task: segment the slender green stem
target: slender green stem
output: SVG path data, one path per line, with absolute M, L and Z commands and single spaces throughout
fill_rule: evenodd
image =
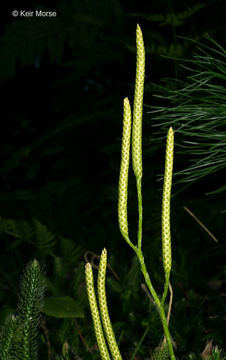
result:
M 166 317 L 165 314 L 164 309 L 161 305 L 160 310 L 160 315 L 162 322 L 165 335 L 167 340 L 169 352 L 170 358 L 171 360 L 175 360 L 176 359 L 174 353 L 172 342 L 170 335 L 168 326 Z
M 141 249 L 142 243 L 142 230 L 143 214 L 142 197 L 142 189 L 141 178 L 137 178 L 137 187 L 138 205 L 138 231 L 137 235 L 138 241 L 138 249 Z
M 168 292 L 169 284 L 170 273 L 166 273 L 165 276 L 164 292 L 163 293 L 161 303 L 163 307 L 164 305 L 164 303 Z
M 139 260 L 141 269 L 142 272 L 146 283 L 152 296 L 153 296 L 155 302 L 158 307 L 158 309 L 161 305 L 157 294 L 153 286 L 148 272 L 147 271 L 146 266 L 144 261 L 144 257 L 141 249 L 136 249 L 136 254 Z
M 164 308 L 160 301 L 158 296 L 153 286 L 149 275 L 146 268 L 143 255 L 141 250 L 137 249 L 136 253 L 140 262 L 141 270 L 145 279 L 145 281 L 152 296 L 159 310 L 159 313 L 163 327 L 164 332 L 167 340 L 170 357 L 171 360 L 175 360 L 175 357 L 171 339 L 167 322 L 167 319 L 165 313 Z

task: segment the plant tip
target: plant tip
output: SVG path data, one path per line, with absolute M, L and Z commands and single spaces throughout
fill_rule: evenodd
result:
M 37 260 L 35 258 L 32 263 L 33 266 L 36 267 L 39 265 Z
M 124 105 L 128 105 L 129 104 L 129 100 L 128 97 L 125 97 L 124 100 Z

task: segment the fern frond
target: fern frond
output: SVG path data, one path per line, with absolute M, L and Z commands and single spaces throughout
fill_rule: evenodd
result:
M 165 44 L 162 44 L 153 42 L 150 47 L 148 45 L 146 50 L 147 54 L 152 54 L 170 57 L 177 57 L 175 58 L 181 57 L 190 45 L 189 41 L 181 41 L 181 42 Z
M 184 53 L 189 50 L 190 46 L 191 48 L 192 41 L 196 41 L 199 37 L 197 35 L 195 39 L 181 41 L 176 43 L 167 43 L 162 37 L 161 42 L 153 36 L 152 40 L 151 45 L 147 45 L 145 51 L 148 54 L 154 55 L 158 55 L 175 58 L 179 58 L 183 57 Z M 135 52 L 135 47 L 128 44 L 126 46 L 130 51 Z M 148 83 L 147 86 L 148 88 Z
M 148 21 L 156 22 L 161 23 L 158 25 L 163 26 L 168 25 L 175 26 L 179 26 L 183 24 L 184 24 L 185 20 L 186 20 L 202 9 L 208 5 L 205 3 L 198 3 L 194 5 L 194 6 L 186 8 L 184 11 L 175 13 L 174 12 L 153 14 L 138 13 L 134 13 L 130 14 L 130 16 L 138 18 L 138 17 L 143 18 Z
M 45 18 L 37 18 L 33 17 L 27 21 L 27 19 L 19 19 L 7 26 L 5 35 L 0 38 L 0 66 L 1 70 L 0 75 L 0 81 L 14 76 L 16 70 L 16 66 L 19 62 L 21 66 L 34 66 L 38 56 L 41 56 L 44 52 L 48 51 L 50 56 L 50 61 L 59 63 L 61 60 L 66 38 L 66 28 L 59 19 L 49 19 L 48 23 Z
M 52 254 L 53 250 L 53 248 L 55 245 L 56 241 L 55 237 L 47 228 L 47 227 L 36 219 L 33 220 L 34 227 L 35 245 L 42 255 L 43 254 Z
M 31 225 L 28 222 L 24 221 L 17 220 L 11 219 L 5 219 L 1 218 L 0 221 L 0 233 L 5 233 L 14 237 L 20 239 L 24 241 L 28 241 L 32 238 L 33 234 L 33 230 Z
M 2 234 L 7 232 L 11 230 L 11 221 L 7 219 L 0 217 L 0 234 Z
M 61 247 L 61 252 L 60 256 L 62 257 L 64 261 L 68 262 L 73 263 L 75 264 L 78 260 L 82 253 L 81 248 L 79 245 L 77 245 L 71 240 L 64 237 L 60 237 Z
M 77 1 L 56 3 L 54 7 L 58 16 L 51 18 L 34 17 L 27 19 L 18 18 L 10 23 L 6 28 L 5 34 L 0 37 L 0 81 L 13 77 L 16 71 L 17 65 L 36 67 L 44 53 L 49 56 L 50 62 L 61 64 L 66 45 L 74 51 L 74 56 L 78 57 L 81 50 L 96 56 L 97 50 L 94 38 L 98 35 L 103 36 L 104 32 L 102 28 L 110 23 L 114 26 L 123 18 L 122 3 L 118 0 L 106 1 L 97 2 Z M 47 6 L 38 5 L 38 10 L 50 10 Z M 95 45 L 95 52 L 90 51 L 90 47 Z M 101 51 L 101 55 L 105 60 L 105 53 Z M 82 65 L 84 68 L 84 61 Z

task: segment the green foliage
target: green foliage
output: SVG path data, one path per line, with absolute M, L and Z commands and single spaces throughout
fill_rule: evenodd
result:
M 225 360 L 226 358 L 226 357 L 223 351 L 217 346 L 212 347 L 212 344 L 211 347 L 211 351 L 207 351 L 209 352 L 205 353 L 205 349 L 201 355 L 197 355 L 193 353 L 189 354 L 186 358 L 188 360 L 199 360 L 201 359 L 206 360 L 204 359 L 211 360 Z
M 83 312 L 81 308 L 77 302 L 72 298 L 68 296 L 63 296 L 65 297 L 46 297 L 45 300 L 44 306 L 42 310 L 43 313 L 49 316 L 52 316 L 56 318 L 83 318 L 84 316 Z
M 77 265 L 81 255 L 81 248 L 75 244 L 72 240 L 58 234 L 54 234 L 43 224 L 36 219 L 30 222 L 21 220 L 1 219 L 0 228 L 1 238 L 5 247 L 5 251 L 10 253 L 9 263 L 8 266 L 11 272 L 10 278 L 5 266 L 5 270 L 2 274 L 2 282 L 3 286 L 11 286 L 12 290 L 5 292 L 1 291 L 1 299 L 5 304 L 0 313 L 1 317 L 1 322 L 6 318 L 7 314 L 14 312 L 12 308 L 14 295 L 12 296 L 15 286 L 16 279 L 19 270 L 15 269 L 14 280 L 12 275 L 13 263 L 12 259 L 16 259 L 17 263 L 16 253 L 20 251 L 24 251 L 24 259 L 32 253 L 37 257 L 41 257 L 46 266 L 50 271 L 53 263 L 53 277 L 47 279 L 48 295 L 45 300 L 42 314 L 47 316 L 48 320 L 48 325 L 53 329 L 56 325 L 59 332 L 58 342 L 63 344 L 66 335 L 70 340 L 70 344 L 74 346 L 78 342 L 78 338 L 73 339 L 74 328 L 73 321 L 77 318 L 81 319 L 84 317 L 85 297 L 85 289 L 81 289 L 81 285 L 83 280 L 83 270 Z M 56 336 L 54 339 L 54 332 L 51 336 L 51 343 L 57 346 Z M 57 324 L 58 319 L 62 320 L 62 324 Z M 44 346 L 42 338 L 41 346 Z M 67 322 L 68 318 L 72 322 Z M 75 270 L 72 270 L 72 265 Z M 69 271 L 71 272 L 69 277 Z
M 152 356 L 151 360 L 168 360 L 169 358 L 169 354 L 168 349 L 166 345 L 167 344 L 162 344 L 162 345 L 155 349 Z
M 17 314 L 8 316 L 2 326 L 0 342 L 0 359 L 3 360 L 38 359 L 37 343 L 39 338 L 39 322 L 46 330 L 46 326 L 43 322 L 43 315 L 40 321 L 41 312 L 51 318 L 63 318 L 65 322 L 63 327 L 58 327 L 58 340 L 63 343 L 67 335 L 67 331 L 72 331 L 72 323 L 66 323 L 66 319 L 84 318 L 84 314 L 81 305 L 70 296 L 52 297 L 43 297 L 46 287 L 46 283 L 43 270 L 37 261 L 35 260 L 27 265 L 22 278 L 20 287 Z M 68 352 L 68 356 L 64 351 L 65 359 L 71 359 Z M 63 339 L 59 340 L 62 335 Z M 73 341 L 70 342 L 73 346 Z
M 146 267 L 142 246 L 143 216 L 142 183 L 142 170 L 143 166 L 142 159 L 142 132 L 143 98 L 144 83 L 145 63 L 145 50 L 142 32 L 140 27 L 137 23 L 136 36 L 137 59 L 136 66 L 136 74 L 133 113 L 133 122 L 132 120 L 130 106 L 128 98 L 124 98 L 123 109 L 123 126 L 122 139 L 121 162 L 119 178 L 118 212 L 119 228 L 123 237 L 128 244 L 134 251 L 140 262 L 140 269 L 143 275 L 148 289 L 156 304 L 162 324 L 165 338 L 167 341 L 170 359 L 175 360 L 174 351 L 169 331 L 169 319 L 167 319 L 164 307 L 164 303 L 168 292 L 172 258 L 171 249 L 170 214 L 170 204 L 172 181 L 174 146 L 174 133 L 172 127 L 168 129 L 166 148 L 164 181 L 162 201 L 162 252 L 165 281 L 163 294 L 160 299 L 153 285 Z M 131 139 L 133 171 L 136 179 L 136 183 L 138 203 L 138 222 L 137 241 L 136 245 L 130 240 L 130 236 L 128 230 L 128 216 L 127 212 L 128 200 L 128 183 L 130 155 L 130 137 Z M 132 136 L 131 133 L 131 126 L 132 128 Z
M 19 360 L 34 360 L 38 359 L 37 344 L 38 328 L 40 315 L 43 305 L 43 297 L 46 286 L 45 282 L 45 278 L 42 270 L 36 259 L 27 265 L 27 266 L 22 279 L 21 284 L 19 295 L 18 310 L 18 319 L 19 327 L 21 327 L 21 339 L 15 344 L 16 358 Z
M 190 72 L 185 82 L 180 81 L 176 83 L 172 81 L 167 89 L 165 94 L 158 95 L 158 98 L 167 100 L 172 106 L 162 106 L 154 107 L 152 114 L 152 118 L 157 123 L 152 126 L 161 127 L 161 131 L 155 132 L 159 134 L 171 124 L 175 127 L 175 131 L 179 135 L 177 145 L 177 153 L 185 155 L 186 163 L 189 162 L 188 166 L 181 170 L 175 172 L 175 184 L 181 183 L 187 186 L 208 175 L 219 172 L 226 167 L 225 156 L 226 149 L 225 116 L 226 112 L 225 103 L 226 96 L 225 87 L 223 84 L 226 77 L 225 59 L 226 55 L 225 49 L 208 36 L 209 45 L 199 44 L 198 48 L 199 52 L 195 53 L 192 60 L 186 61 L 184 68 Z M 225 184 L 216 189 L 212 189 L 207 193 L 212 194 L 219 193 L 225 189 Z M 174 86 L 172 91 L 172 82 Z M 175 86 L 179 86 L 175 90 Z
M 1 81 L 10 77 L 14 76 L 18 62 L 22 67 L 27 66 L 34 66 L 39 67 L 41 59 L 45 53 L 47 53 L 51 63 L 61 64 L 65 49 L 67 46 L 73 51 L 79 52 L 85 50 L 90 46 L 92 46 L 95 39 L 102 34 L 102 29 L 106 23 L 106 18 L 110 21 L 117 21 L 121 16 L 121 7 L 118 0 L 105 2 L 103 1 L 97 5 L 95 3 L 75 1 L 68 3 L 57 3 L 55 10 L 59 16 L 49 19 L 37 17 L 33 17 L 29 19 L 18 19 L 7 26 L 5 34 L 1 37 L 0 76 Z M 39 10 L 49 10 L 47 7 L 39 5 Z M 83 41 L 85 36 L 86 42 Z M 102 20 L 105 19 L 105 24 Z
M 130 13 L 130 17 L 142 20 L 139 21 L 145 21 L 152 25 L 153 28 L 150 34 L 150 41 L 146 48 L 146 54 L 159 55 L 170 57 L 181 57 L 189 54 L 189 51 L 191 47 L 191 42 L 184 38 L 185 36 L 195 40 L 197 40 L 202 37 L 202 33 L 199 28 L 194 35 L 194 28 L 189 28 L 191 23 L 195 24 L 195 15 L 199 19 L 207 6 L 207 9 L 210 4 L 208 3 L 200 3 L 199 1 L 190 7 L 190 3 L 179 6 L 171 1 L 168 1 L 167 6 L 164 6 L 164 11 L 160 13 L 145 12 L 134 13 Z M 177 77 L 178 68 L 175 60 L 175 71 L 174 75 Z M 169 29 L 172 33 L 172 38 L 168 37 Z M 158 25 L 158 31 L 155 30 L 155 25 Z M 186 33 L 183 29 L 186 24 Z M 177 11 L 178 7 L 182 10 Z M 206 28 L 204 31 L 208 31 Z M 163 31 L 167 31 L 167 34 Z
M 1 360 L 8 360 L 12 359 L 19 360 L 34 360 L 38 359 L 38 351 L 37 347 L 38 330 L 40 315 L 43 305 L 43 298 L 46 287 L 44 273 L 36 259 L 28 264 L 22 277 L 19 295 L 19 299 L 16 317 L 12 316 L 8 318 L 3 326 L 0 347 Z
M 121 117 L 120 98 L 131 81 L 130 72 L 124 70 L 131 67 L 130 58 L 125 43 L 135 52 L 131 35 L 135 19 L 128 16 L 131 11 L 136 12 L 136 4 L 125 1 L 121 7 L 117 0 L 92 2 L 74 0 L 69 3 L 55 4 L 59 15 L 55 22 L 13 20 L 1 37 L 0 54 L 1 67 L 0 78 L 5 80 L 14 74 L 14 78 L 1 84 L 4 95 L 9 91 L 9 99 L 15 106 L 6 106 L 8 116 L 5 120 L 6 129 L 2 132 L 0 173 L 1 183 L 0 203 L 2 220 L 0 226 L 5 222 L 5 230 L 1 229 L 1 247 L 0 324 L 8 317 L 9 324 L 15 309 L 19 271 L 30 258 L 42 259 L 48 270 L 48 298 L 71 298 L 75 307 L 68 308 L 72 317 L 64 318 L 57 317 L 64 305 L 52 309 L 52 316 L 42 313 L 39 347 L 40 359 L 49 359 L 50 350 L 52 359 L 69 360 L 79 359 L 94 360 L 99 358 L 95 337 L 90 325 L 81 248 L 96 251 L 104 246 L 112 248 L 108 263 L 118 275 L 118 279 L 109 270 L 106 283 L 113 326 L 122 353 L 126 359 L 149 359 L 163 334 L 156 307 L 140 287 L 142 279 L 137 258 L 127 256 L 126 246 L 120 243 L 116 225 L 115 206 L 117 194 L 116 182 L 119 156 L 118 123 Z M 206 203 L 204 207 L 200 192 L 189 191 L 173 201 L 173 213 L 178 215 L 172 219 L 174 263 L 172 268 L 174 295 L 173 316 L 171 320 L 171 332 L 177 347 L 178 359 L 185 360 L 186 354 L 195 351 L 194 359 L 200 359 L 200 353 L 206 340 L 211 339 L 224 349 L 226 336 L 225 329 L 225 258 L 208 240 L 181 210 L 187 199 L 194 203 L 194 211 L 209 226 L 213 218 L 213 231 L 219 239 L 224 225 L 223 216 L 214 217 L 223 206 L 223 192 L 216 193 L 217 202 Z M 223 36 L 220 26 L 225 22 L 221 2 L 214 0 L 188 18 L 182 14 L 192 6 L 189 2 L 146 2 L 140 17 L 146 36 L 146 52 L 152 56 L 150 72 L 152 80 L 158 82 L 161 76 L 172 76 L 172 64 L 160 55 L 189 58 L 192 44 L 189 40 L 175 37 L 183 35 L 191 39 L 200 39 L 203 33 L 214 31 L 220 40 Z M 144 242 L 147 264 L 151 271 L 153 281 L 159 293 L 162 279 L 160 241 L 160 198 L 154 174 L 162 172 L 162 156 L 159 144 L 144 123 L 144 145 L 152 141 L 152 159 L 147 159 L 148 152 L 144 149 L 145 180 L 143 185 L 144 201 L 144 237 L 151 240 Z M 129 216 L 131 233 L 136 230 L 136 199 L 131 188 L 129 198 L 131 206 Z M 33 113 L 37 98 L 42 102 L 48 93 L 49 113 L 40 116 Z M 177 156 L 176 171 L 184 168 L 187 161 L 182 155 Z M 220 183 L 220 170 L 211 189 L 224 189 L 225 185 Z M 146 20 L 146 16 L 163 13 L 161 22 Z M 216 291 L 212 291 L 207 283 L 209 278 L 222 286 Z M 82 312 L 84 317 L 73 318 L 73 308 Z M 27 110 L 29 93 L 35 101 L 31 105 L 32 111 Z M 181 132 L 176 138 L 177 154 L 179 150 L 182 137 Z M 154 99 L 152 104 L 159 104 L 159 99 Z M 20 338 L 19 326 L 15 338 Z M 181 14 L 183 24 L 178 25 Z M 83 146 L 89 134 L 89 141 Z M 182 140 L 188 140 L 185 133 Z M 24 86 L 21 92 L 22 79 Z
M 0 221 L 0 232 L 2 236 L 4 234 L 14 238 L 16 239 L 10 247 L 10 249 L 16 248 L 18 246 L 22 243 L 25 242 L 29 242 L 33 236 L 33 230 L 29 223 L 25 221 L 16 221 L 12 219 L 5 219 L 1 218 Z
M 60 237 L 61 253 L 62 260 L 63 258 L 65 262 L 74 263 L 78 260 L 81 254 L 81 248 L 80 246 L 76 246 L 74 242 L 70 239 L 64 237 Z
M 211 355 L 209 359 L 210 360 L 225 360 L 226 358 L 226 356 L 224 352 L 217 346 L 216 346 L 212 348 L 214 349 L 213 350 Z
M 189 41 L 181 41 L 181 43 L 177 43 L 163 44 L 157 44 L 153 43 L 148 47 L 147 48 L 147 54 L 151 54 L 173 57 L 182 57 L 185 52 L 185 51 L 189 50 L 190 45 Z
M 35 247 L 36 245 L 40 252 L 41 253 L 43 253 L 43 249 L 47 255 L 52 253 L 52 249 L 56 243 L 54 235 L 49 231 L 45 225 L 41 224 L 38 220 L 34 219 L 34 231 L 36 239 L 36 242 Z
M 81 255 L 81 246 L 76 246 L 73 241 L 65 237 L 53 234 L 46 226 L 36 219 L 29 223 L 26 221 L 20 220 L 6 219 L 0 218 L 0 234 L 5 237 L 11 239 L 15 238 L 17 240 L 11 242 L 10 247 L 9 245 L 8 250 L 14 249 L 27 243 L 31 245 L 39 257 L 44 256 L 52 256 L 57 253 L 57 248 L 63 260 L 68 263 L 75 263 Z
M 3 325 L 1 330 L 0 347 L 0 359 L 3 360 L 10 360 L 12 359 L 13 339 L 15 342 L 15 337 L 16 331 L 18 324 L 17 318 L 13 315 L 8 317 Z
M 121 270 L 120 275 L 121 281 L 117 280 L 118 285 L 117 288 L 119 292 L 114 296 L 114 292 L 115 286 L 111 287 L 111 281 L 107 281 L 108 292 L 110 293 L 109 300 L 113 297 L 113 306 L 111 310 L 114 319 L 120 311 L 120 322 L 113 322 L 115 332 L 120 342 L 123 354 L 130 354 L 130 358 L 136 352 L 137 356 L 145 356 L 154 348 L 156 344 L 162 336 L 162 332 L 155 306 L 144 293 L 141 293 L 140 284 L 141 279 L 139 275 L 139 264 L 137 258 L 133 257 L 131 263 L 126 265 Z M 76 358 L 76 354 L 80 354 L 80 358 L 85 358 L 89 360 L 98 358 L 97 348 L 91 352 L 79 345 L 80 341 L 76 333 L 74 322 L 73 311 L 75 316 L 75 309 L 79 309 L 77 300 L 70 298 L 69 302 L 64 303 L 64 297 L 57 297 L 56 299 L 61 300 L 57 305 L 55 310 L 55 299 L 53 296 L 53 302 L 49 303 L 52 312 L 49 316 L 46 314 L 42 316 L 41 324 L 45 318 L 47 328 L 49 331 L 49 339 L 54 359 L 69 360 Z M 203 324 L 197 324 L 200 318 L 200 313 L 196 310 L 203 307 L 197 294 L 189 292 L 185 303 L 184 298 L 176 297 L 174 307 L 174 314 L 171 325 L 174 335 L 174 340 L 178 348 L 178 355 L 179 359 L 187 359 L 185 350 L 189 351 L 195 339 L 195 350 L 200 349 L 200 344 L 202 340 Z M 0 360 L 7 360 L 5 348 L 15 349 L 15 342 L 21 340 L 22 329 L 18 324 L 18 316 L 9 316 L 1 330 L 0 353 L 1 355 Z M 95 340 L 91 335 L 91 328 L 87 318 L 77 317 L 79 327 L 90 349 Z M 167 359 L 167 348 L 158 347 L 154 350 L 152 355 L 153 359 Z M 47 347 L 46 339 L 42 337 L 40 349 L 40 359 L 47 359 L 47 352 L 42 353 L 43 348 Z M 213 350 L 214 359 L 221 360 L 225 360 L 222 351 L 217 347 L 215 352 L 215 346 Z M 66 308 L 68 319 L 57 319 L 57 313 L 65 310 Z M 197 326 L 199 327 L 199 338 L 197 342 L 195 333 Z M 8 346 L 10 338 L 9 334 L 13 334 L 13 342 L 10 347 Z M 200 360 L 198 355 L 192 354 L 189 358 Z M 181 351 L 181 345 L 188 342 L 182 353 Z M 108 273 L 108 280 L 116 280 Z M 81 263 L 81 271 L 84 272 L 84 267 Z M 85 297 L 80 300 L 84 304 Z M 114 265 L 113 258 L 109 260 Z M 180 335 L 175 329 L 180 329 Z M 223 307 L 220 303 L 216 306 Z M 41 312 L 45 312 L 45 306 Z M 75 290 L 79 291 L 77 285 Z M 139 344 L 136 340 L 140 338 Z M 87 310 L 85 313 L 88 316 Z M 194 333 L 192 338 L 191 333 Z M 147 344 L 147 339 L 150 339 Z
M 154 22 L 158 22 L 160 27 L 161 26 L 169 25 L 172 26 L 179 26 L 183 25 L 185 21 L 191 17 L 203 8 L 207 6 L 207 4 L 206 3 L 200 4 L 202 3 L 198 3 L 190 7 L 181 12 L 159 13 L 161 14 L 152 14 L 134 13 L 130 15 L 137 18 L 139 17 L 143 18 L 148 21 Z

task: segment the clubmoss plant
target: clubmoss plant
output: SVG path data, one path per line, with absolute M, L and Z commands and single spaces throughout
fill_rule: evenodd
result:
M 17 353 L 18 359 L 29 360 L 34 360 L 38 359 L 37 348 L 37 342 L 38 326 L 40 314 L 41 309 L 43 305 L 43 296 L 45 289 L 45 278 L 42 270 L 37 260 L 33 260 L 32 262 L 27 265 L 21 284 L 20 294 L 18 306 L 18 310 L 19 322 L 21 325 L 22 333 L 22 337 L 20 341 L 17 345 Z
M 37 346 L 38 328 L 40 315 L 43 304 L 43 297 L 46 285 L 45 284 L 45 277 L 41 267 L 37 260 L 32 260 L 27 266 L 21 281 L 18 307 L 16 316 L 10 316 L 6 321 L 2 329 L 2 334 L 0 342 L 0 360 L 38 360 L 38 344 Z
M 168 349 L 166 344 L 162 344 L 162 346 L 161 347 L 157 347 L 154 351 L 153 355 L 152 356 L 152 360 L 168 360 L 169 358 L 169 354 Z
M 166 146 L 165 170 L 163 191 L 162 210 L 162 247 L 163 265 L 165 276 L 165 282 L 163 294 L 161 299 L 157 294 L 153 286 L 148 272 L 146 268 L 145 262 L 142 250 L 142 225 L 143 217 L 142 194 L 142 121 L 145 65 L 145 51 L 143 38 L 141 28 L 137 24 L 136 37 L 137 56 L 135 90 L 133 112 L 133 122 L 132 124 L 131 108 L 128 98 L 124 98 L 123 109 L 123 125 L 122 140 L 121 161 L 119 181 L 118 215 L 120 232 L 126 241 L 135 252 L 139 260 L 141 269 L 147 286 L 155 302 L 158 309 L 168 347 L 168 352 L 171 360 L 175 360 L 174 352 L 168 326 L 168 323 L 164 307 L 164 303 L 168 292 L 171 267 L 172 260 L 171 249 L 170 220 L 170 201 L 172 181 L 174 138 L 174 133 L 171 126 L 168 132 Z M 103 324 L 104 330 L 113 359 L 121 359 L 121 358 L 110 321 L 107 308 L 104 285 L 106 273 L 106 250 L 104 249 L 101 256 L 98 279 L 98 291 L 100 314 L 99 313 L 95 296 L 95 292 L 92 274 L 92 269 L 90 263 L 86 264 L 86 274 L 87 288 L 97 341 L 99 346 L 101 355 L 104 360 L 109 358 L 105 346 L 105 341 L 104 334 L 101 327 L 101 319 Z M 132 129 L 132 162 L 134 174 L 136 178 L 138 205 L 138 224 L 137 243 L 135 246 L 131 241 L 129 236 L 127 211 L 128 191 L 128 180 L 130 157 L 131 127 Z
M 130 158 L 130 149 L 131 127 L 131 109 L 130 104 L 128 98 L 125 98 L 123 105 L 123 121 L 124 127 L 123 125 L 122 146 L 122 157 L 123 161 L 121 161 L 120 173 L 119 182 L 119 193 L 120 195 L 118 201 L 118 212 L 119 226 L 122 234 L 125 239 L 129 244 L 132 248 L 133 246 L 129 239 L 128 229 L 127 210 L 128 188 L 128 174 Z
M 87 263 L 85 267 L 86 279 L 86 283 L 88 296 L 94 327 L 96 337 L 100 353 L 103 360 L 109 360 L 111 359 L 109 354 L 104 335 L 104 331 L 106 336 L 108 345 L 112 356 L 112 360 L 120 360 L 122 359 L 115 337 L 113 329 L 111 323 L 108 311 L 106 296 L 105 285 L 106 272 L 107 262 L 107 253 L 106 249 L 103 249 L 101 256 L 98 274 L 98 296 L 99 308 L 98 308 L 95 291 L 93 275 L 92 267 L 90 263 Z
M 98 292 L 100 311 L 104 329 L 107 339 L 108 344 L 112 355 L 113 359 L 118 360 L 122 360 L 121 356 L 115 337 L 108 311 L 106 295 L 105 286 L 106 271 L 107 263 L 107 253 L 106 249 L 103 249 L 99 265 L 98 280 Z
M 128 224 L 127 211 L 118 213 L 120 230 L 123 236 L 135 252 L 139 260 L 141 269 L 145 279 L 146 284 L 158 308 L 168 346 L 168 348 L 171 360 L 175 359 L 173 348 L 165 312 L 163 305 L 167 294 L 171 268 L 171 247 L 170 224 L 170 200 L 172 181 L 173 159 L 174 137 L 173 129 L 170 127 L 167 137 L 165 169 L 162 206 L 162 247 L 163 263 L 165 275 L 165 285 L 162 300 L 160 300 L 153 286 L 149 275 L 147 271 L 142 250 L 142 222 L 143 218 L 142 195 L 142 187 L 141 183 L 142 173 L 142 115 L 145 63 L 145 51 L 142 33 L 138 24 L 137 26 L 136 37 L 137 53 L 136 76 L 134 103 L 133 123 L 132 146 L 133 168 L 137 184 L 138 208 L 138 228 L 137 245 L 132 244 L 129 237 L 125 238 L 121 224 L 124 223 Z M 127 200 L 128 182 L 128 166 L 127 173 L 120 177 L 119 182 L 119 205 L 121 197 Z M 129 132 L 124 132 L 125 120 L 129 117 L 126 113 L 123 118 L 123 136 L 122 145 L 121 164 L 125 162 L 124 155 L 124 144 L 129 144 Z M 128 111 L 128 107 L 124 107 L 124 111 Z M 121 165 L 120 173 L 124 166 Z M 127 155 L 126 161 L 129 161 Z
M 163 262 L 165 277 L 165 284 L 164 291 L 162 299 L 162 304 L 164 304 L 168 289 L 172 262 L 171 247 L 171 242 L 170 219 L 170 202 L 172 182 L 173 164 L 174 142 L 174 134 L 171 126 L 168 132 L 166 148 L 165 169 L 164 180 L 162 202 L 162 246 Z
M 96 337 L 100 353 L 103 360 L 110 360 L 110 356 L 108 350 L 104 336 L 98 307 L 96 297 L 94 285 L 93 273 L 91 264 L 87 263 L 85 268 L 86 280 L 86 284 L 89 301 L 92 316 L 94 327 Z
M 6 359 L 10 359 L 10 358 L 12 351 L 13 346 L 13 342 L 18 324 L 17 323 L 17 318 L 13 315 L 7 318 L 1 330 L 2 333 L 0 341 L 0 358 L 1 360 Z

